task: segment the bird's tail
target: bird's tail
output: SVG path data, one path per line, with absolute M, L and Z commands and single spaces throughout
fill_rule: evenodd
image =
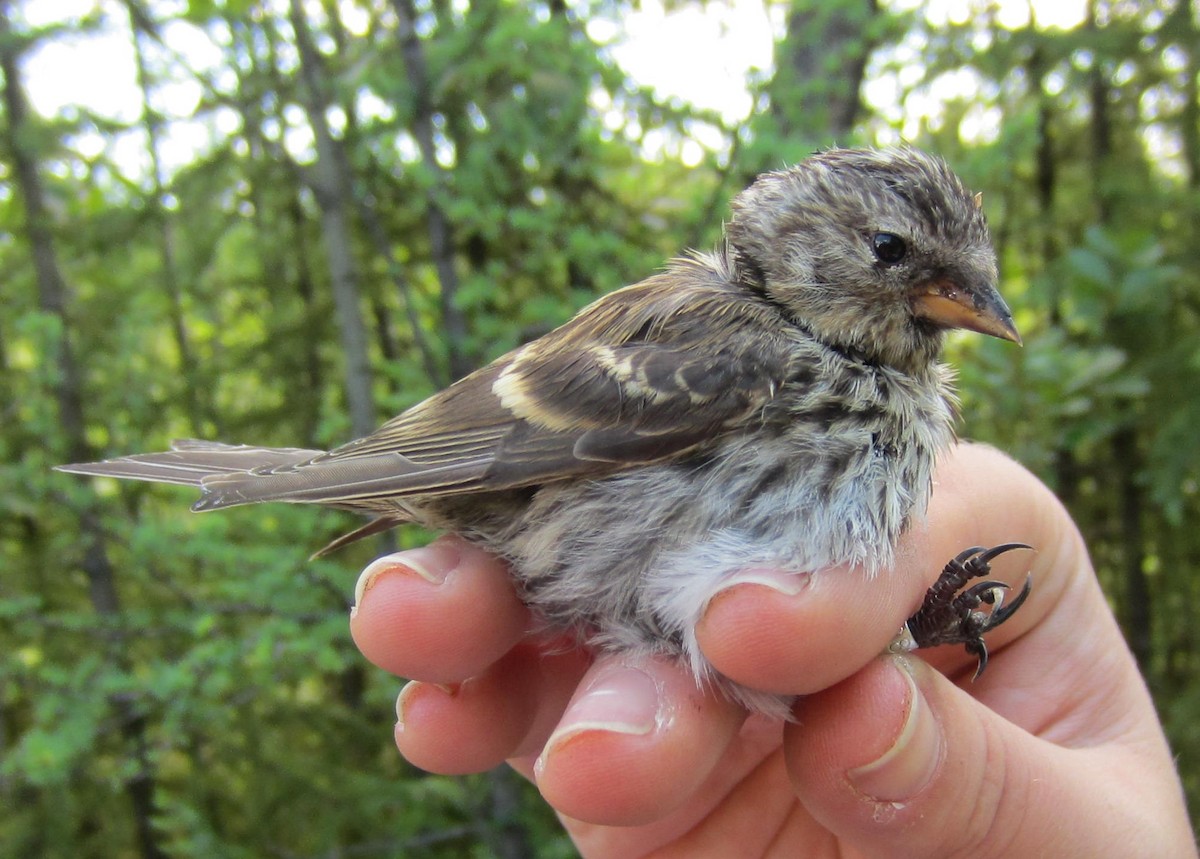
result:
M 320 455 L 324 451 L 290 448 L 271 448 L 193 440 L 176 440 L 169 451 L 133 455 L 98 462 L 61 465 L 55 469 L 64 472 L 191 486 L 201 488 L 205 479 L 219 475 L 259 473 L 300 464 Z
M 297 497 L 285 490 L 273 493 L 268 491 L 249 492 L 247 488 L 261 482 L 257 478 L 288 471 L 321 455 L 325 451 L 293 448 L 272 448 L 226 444 L 197 440 L 176 440 L 169 451 L 132 455 L 104 461 L 56 466 L 56 471 L 198 487 L 207 494 L 193 506 L 193 510 L 207 510 L 268 500 L 311 500 L 316 502 L 334 503 L 326 498 L 305 499 Z M 406 520 L 403 516 L 393 515 L 377 517 L 358 529 L 335 540 L 312 556 L 319 557 L 358 540 L 384 531 Z M 206 483 L 211 480 L 229 484 L 223 491 L 211 494 Z M 353 504 L 339 505 L 353 509 Z

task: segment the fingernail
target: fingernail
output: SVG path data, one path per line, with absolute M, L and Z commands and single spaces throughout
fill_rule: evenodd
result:
M 572 700 L 538 760 L 535 764 L 535 772 L 540 772 L 548 755 L 561 748 L 572 739 L 584 733 L 596 731 L 630 735 L 646 735 L 655 730 L 662 718 L 662 704 L 659 686 L 646 672 L 638 668 L 614 663 L 599 670 L 583 691 Z
M 360 605 L 364 595 L 382 574 L 391 572 L 415 574 L 431 584 L 442 584 L 458 565 L 460 558 L 459 550 L 453 543 L 439 541 L 426 546 L 380 557 L 367 566 L 360 575 L 355 587 L 354 598 L 355 609 Z
M 444 684 L 419 681 L 410 681 L 404 685 L 397 697 L 395 707 L 397 719 L 395 729 L 403 732 L 406 719 L 406 710 L 415 693 L 425 688 L 434 687 L 442 691 L 449 696 L 456 695 L 457 687 Z
M 928 785 L 941 761 L 943 745 L 939 728 L 911 673 L 911 663 L 903 658 L 891 658 L 898 684 L 904 688 L 908 702 L 906 717 L 893 743 L 881 756 L 871 762 L 848 771 L 847 775 L 854 788 L 867 797 L 882 802 L 901 802 L 911 799 Z
M 811 581 L 811 573 L 788 571 L 772 567 L 750 567 L 738 571 L 714 592 L 713 597 L 734 587 L 749 584 L 767 587 L 789 596 L 794 596 L 805 590 Z

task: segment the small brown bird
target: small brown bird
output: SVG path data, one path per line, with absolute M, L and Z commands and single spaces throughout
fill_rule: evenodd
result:
M 182 441 L 166 452 L 61 467 L 65 471 L 199 486 L 198 512 L 263 501 L 322 504 L 369 514 L 374 520 L 326 549 L 408 521 L 461 533 L 511 561 L 522 596 L 549 624 L 609 649 L 669 653 L 689 661 L 696 675 L 750 708 L 783 713 L 782 699 L 744 688 L 715 673 L 699 650 L 693 630 L 711 596 L 741 570 L 765 565 L 804 572 L 852 562 L 873 571 L 889 567 L 900 533 L 926 507 L 936 455 L 954 439 L 951 373 L 937 360 L 946 329 L 964 328 L 1020 343 L 1011 315 L 996 289 L 997 268 L 981 206 L 941 160 L 912 149 L 822 151 L 789 170 L 764 174 L 735 198 L 723 248 L 674 260 L 659 274 L 599 299 L 560 328 L 511 352 L 394 418 L 372 434 L 327 452 Z M 1020 543 L 969 549 L 950 563 L 906 628 L 910 646 L 960 642 L 986 664 L 982 634 L 1010 618 L 1030 589 L 1003 607 L 1004 583 L 985 581 L 958 593 L 970 579 L 987 575 L 989 560 Z

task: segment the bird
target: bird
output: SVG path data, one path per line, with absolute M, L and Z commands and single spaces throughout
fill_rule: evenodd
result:
M 457 533 L 509 561 L 518 592 L 546 628 L 566 632 L 597 649 L 634 654 L 666 654 L 688 665 L 698 681 L 753 711 L 780 715 L 790 699 L 739 685 L 712 668 L 699 648 L 694 630 L 711 597 L 743 570 L 765 566 L 806 573 L 849 564 L 876 576 L 892 564 L 898 539 L 927 506 L 936 460 L 955 440 L 956 399 L 952 372 L 939 358 L 948 330 L 963 329 L 1021 344 L 1013 316 L 998 290 L 998 268 L 979 194 L 972 194 L 941 158 L 911 147 L 820 150 L 789 168 L 763 173 L 733 199 L 722 239 L 711 252 L 684 252 L 651 277 L 602 296 L 562 325 L 462 378 L 362 437 L 328 451 L 181 440 L 165 451 L 58 467 L 65 472 L 196 486 L 195 512 L 270 501 L 324 505 L 369 515 L 369 522 L 322 552 L 406 522 Z M 1006 583 L 986 580 L 960 592 L 969 580 L 986 576 L 994 556 L 1025 545 L 1011 542 L 991 549 L 971 547 L 949 562 L 897 640 L 908 648 L 960 642 L 986 666 L 983 634 L 1011 617 L 1030 590 L 1003 606 Z

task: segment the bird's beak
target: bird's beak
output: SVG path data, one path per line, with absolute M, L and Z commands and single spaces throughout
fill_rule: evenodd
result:
M 1020 344 L 1022 340 L 1016 328 L 1009 308 L 993 286 L 966 287 L 951 278 L 938 278 L 918 289 L 913 300 L 913 309 L 917 317 L 945 328 L 963 328 Z

